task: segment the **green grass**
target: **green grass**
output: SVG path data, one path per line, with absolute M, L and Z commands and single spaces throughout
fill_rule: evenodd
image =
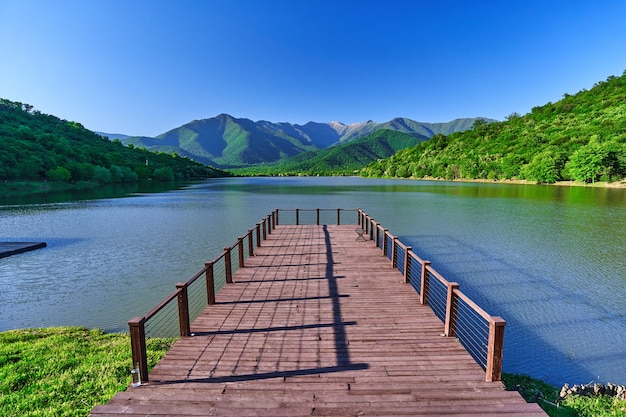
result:
M 94 406 L 105 403 L 117 393 L 126 389 L 131 381 L 131 356 L 129 336 L 125 334 L 108 334 L 96 329 L 88 329 L 80 327 L 12 330 L 0 333 L 0 415 L 9 417 L 26 416 L 87 416 Z M 551 417 L 626 417 L 626 402 L 608 397 L 570 397 L 560 402 L 558 398 L 559 389 L 544 382 L 525 375 L 503 374 L 503 381 L 508 389 L 517 389 L 528 401 L 537 402 Z M 168 350 L 175 339 L 148 339 L 148 356 L 149 368 L 153 367 Z
M 61 327 L 55 328 L 13 330 L 0 333 L 0 416 L 87 416 L 94 406 L 106 403 L 116 392 L 125 390 L 131 382 L 131 357 L 130 342 L 128 334 L 108 334 L 96 329 L 88 329 L 80 327 Z M 166 352 L 175 339 L 149 339 L 148 344 L 148 360 L 151 369 Z
M 593 397 L 571 396 L 559 401 L 559 388 L 548 384 L 542 381 L 526 375 L 516 374 L 503 374 L 503 381 L 507 389 L 512 390 L 518 390 L 523 397 L 529 402 L 537 402 L 546 413 L 552 417 L 626 417 L 626 401 L 605 396 Z

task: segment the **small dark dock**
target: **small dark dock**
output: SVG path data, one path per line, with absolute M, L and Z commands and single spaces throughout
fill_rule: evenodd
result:
M 8 257 L 14 255 L 38 249 L 46 247 L 48 245 L 44 242 L 0 242 L 0 258 Z
M 233 283 L 225 286 L 191 325 L 192 337 L 181 337 L 149 375 L 149 383 L 119 393 L 105 405 L 94 407 L 92 416 L 402 416 L 546 416 L 537 404 L 529 404 L 516 392 L 506 391 L 500 381 L 486 382 L 485 373 L 455 337 L 442 337 L 442 323 L 428 306 L 420 303 L 417 294 L 371 240 L 356 241 L 355 226 L 319 225 L 279 225 L 233 275 Z

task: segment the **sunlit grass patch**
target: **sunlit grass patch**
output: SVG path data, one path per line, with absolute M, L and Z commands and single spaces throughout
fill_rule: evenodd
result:
M 53 328 L 12 330 L 0 333 L 0 416 L 87 416 L 92 408 L 109 400 L 116 392 L 125 390 L 131 382 L 131 353 L 129 336 L 125 334 L 109 334 L 97 329 L 88 329 L 80 327 L 61 327 Z M 149 367 L 153 367 L 167 351 L 174 339 L 153 339 L 148 342 Z

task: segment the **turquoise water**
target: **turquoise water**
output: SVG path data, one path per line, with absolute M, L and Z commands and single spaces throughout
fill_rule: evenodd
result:
M 52 200 L 0 205 L 0 239 L 10 241 L 47 241 L 48 248 L 0 260 L 0 329 L 64 325 L 81 325 L 114 331 L 126 330 L 128 318 L 146 313 L 174 289 L 175 283 L 187 279 L 275 208 L 361 208 L 409 245 L 449 280 L 461 283 L 461 289 L 490 313 L 507 319 L 504 366 L 506 372 L 524 372 L 557 384 L 600 381 L 626 384 L 626 190 L 567 187 L 338 178 L 233 178 L 210 180 L 173 191 L 158 193 L 138 193 L 119 198 L 92 199 L 80 195 L 59 203 Z

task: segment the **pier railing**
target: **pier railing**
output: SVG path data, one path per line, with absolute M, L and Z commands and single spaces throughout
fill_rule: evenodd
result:
M 147 338 L 158 337 L 191 336 L 190 325 L 206 306 L 215 303 L 215 295 L 226 285 L 233 282 L 232 277 L 239 268 L 245 267 L 245 262 L 271 233 L 279 223 L 284 224 L 357 224 L 359 209 L 276 209 L 249 230 L 232 245 L 225 248 L 221 254 L 211 261 L 205 263 L 203 268 L 188 280 L 176 284 L 176 289 L 160 303 L 144 316 L 132 318 L 129 322 L 133 364 L 138 370 L 142 382 L 148 381 Z
M 357 225 L 359 220 L 359 209 L 319 209 L 280 209 L 280 225 L 298 225 L 327 224 L 348 225 L 352 224 Z M 278 213 L 278 208 L 275 213 Z
M 413 252 L 411 247 L 406 245 L 363 211 L 359 209 L 359 225 L 367 236 L 381 249 L 382 253 L 390 259 L 391 267 L 396 268 L 403 274 L 404 282 L 412 285 L 419 297 L 420 303 L 430 306 L 434 313 L 444 324 L 442 336 L 456 337 L 475 360 L 486 372 L 486 381 L 501 381 L 503 344 L 505 320 L 498 316 L 491 316 L 459 290 L 459 283 L 448 281 L 433 268 L 430 261 L 422 260 Z
M 144 316 L 132 318 L 129 322 L 133 364 L 137 367 L 142 382 L 148 381 L 148 367 L 146 340 L 153 337 L 191 336 L 190 324 L 207 306 L 215 303 L 215 295 L 226 285 L 233 282 L 233 276 L 237 269 L 244 267 L 247 258 L 254 256 L 255 248 L 260 247 L 277 225 L 334 224 L 357 224 L 390 261 L 391 267 L 396 268 L 404 275 L 404 282 L 411 284 L 417 292 L 421 303 L 429 305 L 444 324 L 443 335 L 457 338 L 479 364 L 485 369 L 487 382 L 501 379 L 503 341 L 505 321 L 499 317 L 490 316 L 460 291 L 457 283 L 448 281 L 433 269 L 429 261 L 422 260 L 395 236 L 360 209 L 276 209 L 249 230 L 232 245 L 225 248 L 221 254 L 209 262 L 187 281 L 177 283 L 174 291 Z

